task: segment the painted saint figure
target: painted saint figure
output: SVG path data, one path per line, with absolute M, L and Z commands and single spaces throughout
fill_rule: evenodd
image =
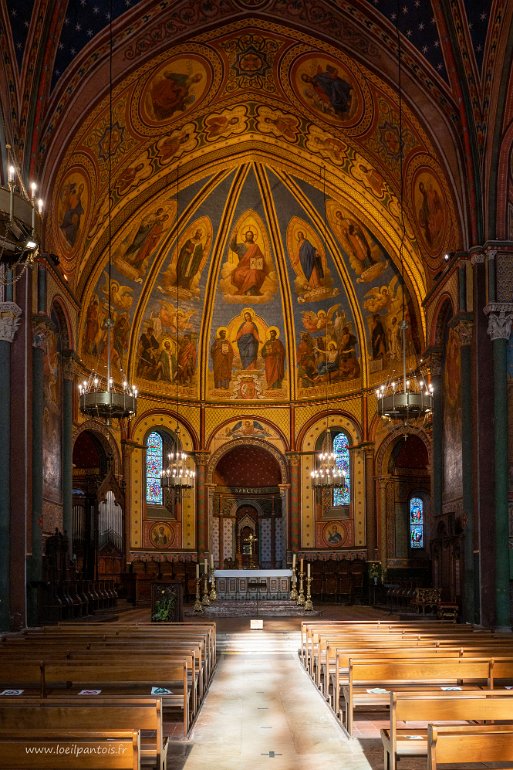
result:
M 190 385 L 196 370 L 197 352 L 194 343 L 190 334 L 185 334 L 179 346 L 177 361 L 177 366 L 176 381 L 182 385 Z
M 72 182 L 65 186 L 62 196 L 62 198 L 66 203 L 66 208 L 63 215 L 60 227 L 69 245 L 72 246 L 75 244 L 80 226 L 81 219 L 84 209 L 81 201 L 84 190 L 84 184 L 82 183 L 77 187 L 77 182 Z
M 319 288 L 322 284 L 324 279 L 324 272 L 321 257 L 316 249 L 305 236 L 303 232 L 299 231 L 297 236 L 298 240 L 298 250 L 301 267 L 311 289 Z
M 177 260 L 176 275 L 177 284 L 185 289 L 190 289 L 192 280 L 198 271 L 203 258 L 204 248 L 202 241 L 203 233 L 201 229 L 197 229 L 192 237 L 187 239 L 182 246 Z
M 343 79 L 338 74 L 338 69 L 328 63 L 323 71 L 319 65 L 317 71 L 313 77 L 304 72 L 301 77 L 304 82 L 311 84 L 320 102 L 323 106 L 325 110 L 330 108 L 340 117 L 345 117 L 351 106 L 352 94 L 351 96 L 352 87 L 350 83 Z
M 258 355 L 258 347 L 260 342 L 258 329 L 252 318 L 251 313 L 247 311 L 244 314 L 244 321 L 238 328 L 236 339 L 243 370 L 256 369 L 256 363 Z
M 214 342 L 211 348 L 211 352 L 213 364 L 214 382 L 214 387 L 222 389 L 228 390 L 232 374 L 232 366 L 234 355 L 233 347 L 228 339 L 226 339 L 226 330 L 220 328 L 218 337 Z
M 154 377 L 156 364 L 156 352 L 159 348 L 159 344 L 154 334 L 154 329 L 153 324 L 149 324 L 146 330 L 141 336 L 139 342 L 139 358 L 137 366 L 137 376 L 140 376 L 152 379 Z
M 285 349 L 281 341 L 277 338 L 277 333 L 275 329 L 271 329 L 269 333 L 271 338 L 265 342 L 261 351 L 265 364 L 265 373 L 268 388 L 277 389 L 281 388 L 284 375 L 284 371 Z
M 245 234 L 245 242 L 238 243 L 235 236 L 230 243 L 230 247 L 238 256 L 239 260 L 238 264 L 231 273 L 231 282 L 236 287 L 238 295 L 261 296 L 261 288 L 267 275 L 267 268 L 264 256 L 259 246 L 254 239 L 254 234 L 252 230 L 248 230 Z
M 150 91 L 150 96 L 155 117 L 158 120 L 164 120 L 170 117 L 177 111 L 184 111 L 194 100 L 194 95 L 190 93 L 191 86 L 203 79 L 201 73 L 197 73 L 191 76 L 181 73 L 166 70 L 161 78 L 158 78 L 152 85 Z
M 381 318 L 380 314 L 374 314 L 372 320 L 371 338 L 372 356 L 374 360 L 384 357 L 387 351 L 387 339 L 385 330 Z
M 171 382 L 173 381 L 176 364 L 175 356 L 172 354 L 171 345 L 169 340 L 165 340 L 157 364 L 157 380 L 162 380 L 167 382 Z

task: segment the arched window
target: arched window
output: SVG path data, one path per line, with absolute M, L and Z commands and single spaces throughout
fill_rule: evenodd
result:
M 410 547 L 413 549 L 420 549 L 424 548 L 424 504 L 422 499 L 418 497 L 411 497 L 409 501 L 410 543 Z
M 164 451 L 164 444 L 162 435 L 158 431 L 153 431 L 147 436 L 146 447 L 146 503 L 150 505 L 163 505 L 163 492 L 160 483 L 161 473 L 163 469 Z
M 345 488 L 334 489 L 333 498 L 333 506 L 345 506 L 350 504 L 351 498 L 351 473 L 350 466 L 349 437 L 343 432 L 337 432 L 333 439 L 333 451 L 336 457 L 336 464 L 344 472 L 345 478 Z

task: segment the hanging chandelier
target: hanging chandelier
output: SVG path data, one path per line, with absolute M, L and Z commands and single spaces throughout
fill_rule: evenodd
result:
M 315 461 L 315 467 L 311 472 L 311 478 L 313 490 L 321 492 L 324 490 L 331 491 L 345 487 L 345 476 L 343 471 L 337 464 L 337 457 L 333 450 L 333 446 L 331 432 L 329 425 L 328 386 L 329 381 L 328 364 L 328 344 L 324 344 L 326 358 L 325 363 L 326 390 L 325 397 L 326 421 L 326 428 L 320 452 L 316 454 Z M 324 236 L 327 245 L 327 216 L 326 193 L 326 170 L 324 167 L 323 184 L 324 218 Z
M 176 445 L 174 452 L 168 453 L 169 466 L 161 472 L 160 484 L 162 488 L 170 490 L 175 493 L 175 497 L 183 492 L 194 487 L 196 472 L 194 468 L 190 466 L 190 456 L 180 448 L 180 429 L 178 424 L 175 429 Z
M 171 491 L 171 504 L 174 505 L 181 500 L 183 492 L 193 488 L 195 482 L 196 470 L 192 467 L 189 455 L 181 449 L 180 428 L 177 421 L 175 429 L 175 446 L 174 451 L 168 454 L 169 466 L 161 472 L 160 484 L 162 488 Z M 179 341 L 179 289 L 178 274 L 176 280 L 176 332 L 175 347 L 176 361 L 178 361 Z M 175 236 L 176 250 L 176 265 L 178 260 L 178 213 L 179 169 L 177 165 L 176 176 L 177 224 Z M 176 386 L 176 409 L 178 414 L 179 404 L 177 369 L 177 363 L 174 375 Z
M 395 374 L 385 383 L 376 389 L 378 415 L 384 419 L 401 423 L 405 426 L 409 425 L 412 421 L 423 420 L 426 425 L 431 421 L 433 406 L 433 387 L 428 380 L 428 376 L 422 373 L 420 367 L 416 366 L 411 371 L 407 370 L 406 332 L 409 327 L 406 318 L 404 265 L 404 244 L 406 233 L 403 204 L 404 192 L 404 146 L 403 123 L 402 74 L 402 46 L 399 25 L 399 14 L 397 14 L 396 31 L 397 35 L 398 69 L 399 155 L 399 174 L 400 182 L 399 201 L 401 236 L 399 251 L 401 270 L 402 298 L 402 318 L 400 328 L 402 373 L 395 380 Z
M 125 377 L 121 385 L 116 384 L 112 375 L 113 364 L 112 359 L 112 335 L 113 327 L 111 287 L 112 279 L 112 250 L 111 246 L 112 236 L 111 228 L 112 214 L 112 198 L 111 194 L 112 180 L 112 146 L 113 112 L 112 64 L 113 56 L 112 12 L 112 0 L 109 20 L 109 99 L 108 154 L 108 262 L 108 313 L 103 325 L 106 332 L 106 375 L 101 375 L 98 371 L 94 370 L 90 373 L 89 377 L 79 384 L 80 397 L 79 402 L 81 412 L 88 417 L 104 419 L 109 426 L 112 419 L 129 418 L 136 414 L 137 398 L 138 392 L 136 386 L 130 385 Z
M 311 479 L 314 490 L 332 490 L 344 488 L 346 480 L 343 470 L 337 464 L 337 457 L 333 450 L 331 434 L 330 428 L 328 427 L 325 434 L 322 445 L 321 452 L 316 455 L 315 469 L 311 471 Z
M 36 211 L 41 218 L 43 210 L 43 200 L 36 198 L 37 186 L 35 182 L 30 182 L 30 195 L 26 190 L 20 175 L 12 161 L 12 146 L 6 143 L 5 148 L 9 164 L 7 171 L 7 187 L 0 187 L 0 269 L 0 285 L 6 286 L 11 285 L 18 281 L 24 273 L 27 267 L 33 265 L 39 253 L 39 242 L 36 232 Z
M 405 426 L 416 420 L 422 419 L 426 422 L 430 418 L 433 408 L 433 386 L 419 370 L 407 373 L 406 360 L 406 332 L 408 325 L 404 319 L 401 323 L 402 368 L 402 376 L 397 380 L 392 379 L 379 387 L 376 391 L 378 415 L 385 419 L 401 422 Z

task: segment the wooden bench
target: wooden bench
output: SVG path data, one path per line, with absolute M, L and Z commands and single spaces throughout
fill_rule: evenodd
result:
M 0 730 L 0 770 L 68 770 L 139 770 L 139 732 L 130 730 L 105 730 L 90 732 L 81 730 L 63 731 L 45 730 L 34 728 L 29 730 L 4 732 Z
M 84 689 L 94 690 L 99 688 L 101 696 L 145 697 L 156 696 L 161 697 L 163 710 L 178 710 L 183 716 L 184 734 L 187 734 L 190 726 L 190 693 L 188 687 L 188 675 L 186 663 L 178 663 L 156 669 L 155 665 L 146 663 L 142 659 L 137 666 L 127 664 L 121 659 L 117 663 L 111 662 L 93 664 L 72 662 L 68 663 L 54 662 L 45 663 L 43 669 L 44 698 L 49 695 L 63 697 L 65 692 L 75 696 Z M 158 688 L 161 692 L 156 692 L 153 688 Z
M 427 756 L 427 723 L 452 722 L 466 722 L 483 720 L 513 720 L 513 691 L 481 691 L 446 692 L 435 694 L 396 692 L 390 692 L 390 727 L 381 729 L 381 736 L 384 752 L 384 770 L 396 770 L 398 760 L 403 757 Z M 406 722 L 422 723 L 424 727 L 400 727 L 399 724 Z
M 508 725 L 494 726 L 489 725 L 481 726 L 439 727 L 429 724 L 427 744 L 428 757 L 427 766 L 428 770 L 436 770 L 448 764 L 468 767 L 469 763 L 482 762 L 499 763 L 494 766 L 495 770 L 504 770 L 513 766 L 513 724 Z
M 76 697 L 48 699 L 38 699 L 19 697 L 0 697 L 0 732 L 7 733 L 17 730 L 29 731 L 34 727 L 63 732 L 77 729 L 86 730 L 91 732 L 100 731 L 107 726 L 112 730 L 141 730 L 140 747 L 140 764 L 165 770 L 166 764 L 167 741 L 163 733 L 162 704 L 160 698 L 109 698 L 81 696 Z
M 349 660 L 348 684 L 341 687 L 341 721 L 350 736 L 352 737 L 354 713 L 357 707 L 379 707 L 384 710 L 390 704 L 390 689 L 408 691 L 433 689 L 445 686 L 483 686 L 491 688 L 493 664 L 491 660 L 478 658 L 450 658 L 393 660 L 383 662 L 379 660 Z

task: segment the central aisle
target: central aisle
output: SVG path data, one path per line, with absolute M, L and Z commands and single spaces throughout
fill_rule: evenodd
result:
M 271 633 L 263 631 L 248 631 L 243 633 L 218 634 L 218 665 L 211 685 L 189 741 L 171 744 L 168 751 L 168 770 L 265 770 L 309 770 L 335 768 L 351 770 L 367 770 L 371 767 L 364 755 L 359 741 L 347 739 L 327 706 L 302 668 L 298 658 L 299 632 Z

